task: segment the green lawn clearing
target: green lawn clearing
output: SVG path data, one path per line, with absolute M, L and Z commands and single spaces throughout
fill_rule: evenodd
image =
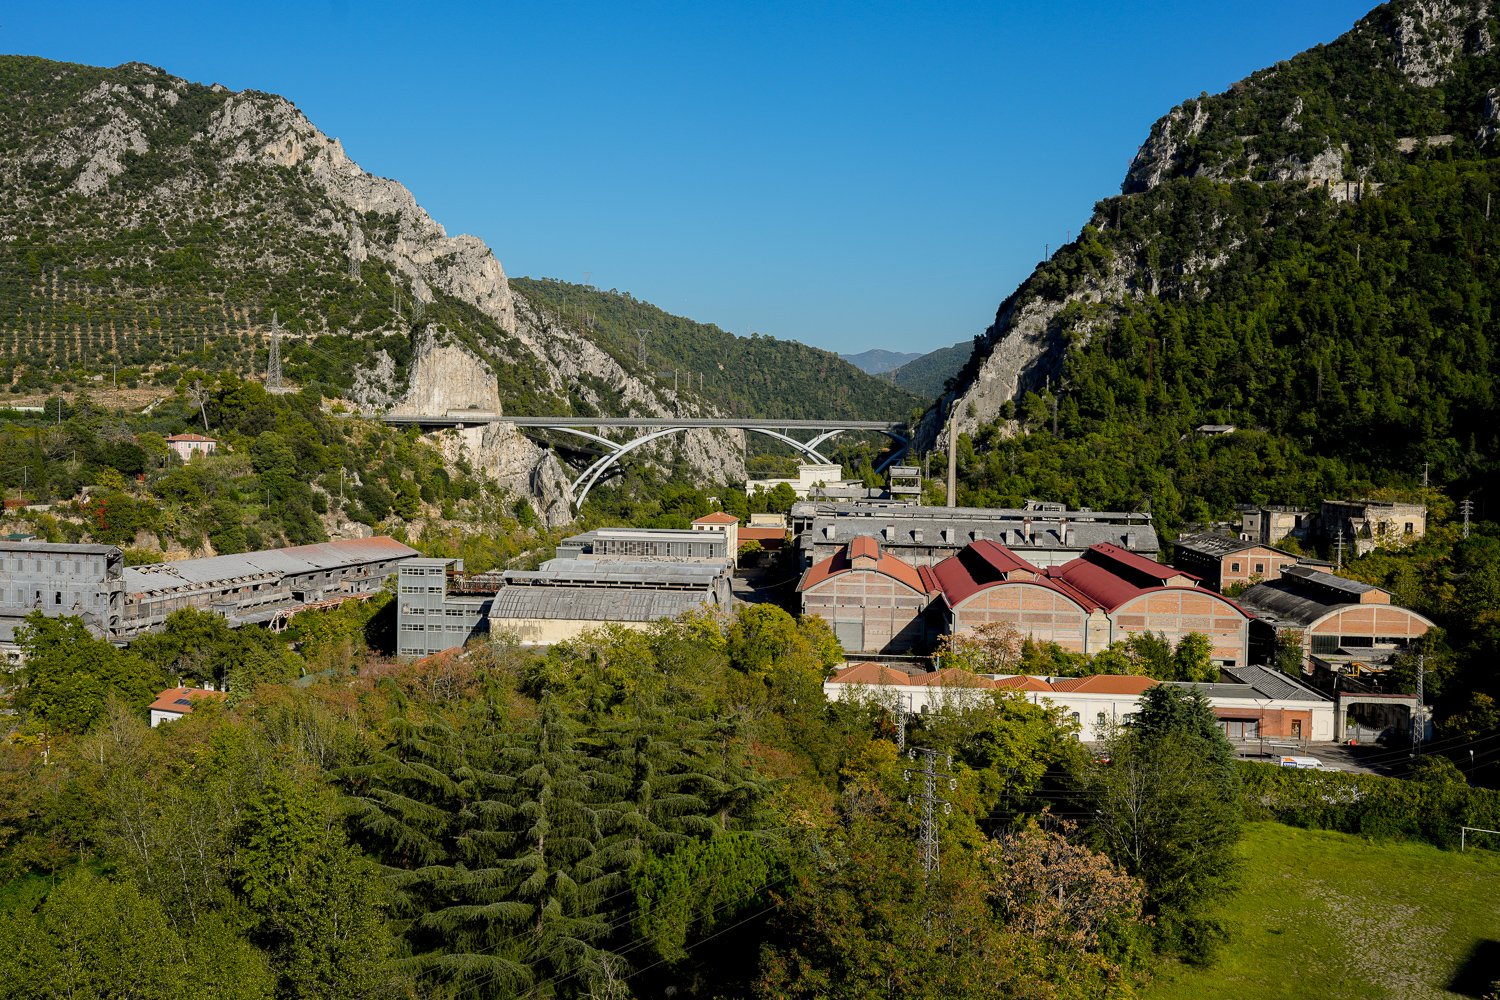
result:
M 1482 981 L 1500 979 L 1500 852 L 1472 849 L 1463 854 L 1416 844 L 1375 843 L 1351 835 L 1297 829 L 1273 823 L 1249 824 L 1240 848 L 1245 861 L 1242 889 L 1221 910 L 1233 936 L 1213 966 L 1203 969 L 1170 965 L 1145 993 L 1148 1000 L 1197 1000 L 1215 998 L 1354 1000 L 1483 997 Z

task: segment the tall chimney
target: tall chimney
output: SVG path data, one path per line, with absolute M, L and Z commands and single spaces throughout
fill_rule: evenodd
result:
M 953 409 L 957 402 L 956 398 L 950 402 L 947 438 L 947 450 L 948 454 L 946 504 L 950 509 L 956 505 L 956 429 Z

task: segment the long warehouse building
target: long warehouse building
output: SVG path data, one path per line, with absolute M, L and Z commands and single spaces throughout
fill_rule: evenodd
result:
M 93 634 L 119 644 L 161 627 L 170 613 L 189 607 L 218 614 L 233 626 L 268 622 L 308 606 L 374 594 L 405 560 L 415 557 L 417 551 L 388 537 L 370 537 L 132 567 L 125 566 L 122 551 L 115 546 L 18 541 L 0 542 L 0 650 L 11 663 L 20 657 L 14 634 L 28 615 L 38 610 L 51 617 L 78 615 Z

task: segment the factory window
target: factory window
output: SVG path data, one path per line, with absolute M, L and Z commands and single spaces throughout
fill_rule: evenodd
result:
M 54 604 L 59 607 L 62 603 L 62 592 L 55 592 L 54 597 Z
M 1239 573 L 1241 570 L 1241 564 L 1238 562 L 1231 562 L 1231 572 L 1235 573 Z
M 1337 636 L 1327 635 L 1313 635 L 1311 646 L 1311 652 L 1315 654 L 1329 654 L 1337 652 L 1339 644 Z
M 1107 714 L 1101 711 L 1097 713 L 1096 720 L 1096 728 L 1101 731 L 1105 728 L 1107 721 Z
M 1406 522 L 1404 528 L 1406 534 L 1414 534 L 1414 522 Z
M 1264 574 L 1264 563 L 1254 563 L 1254 574 Z

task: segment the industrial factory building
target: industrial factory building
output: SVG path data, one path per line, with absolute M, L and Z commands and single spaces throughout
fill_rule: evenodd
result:
M 1249 662 L 1249 614 L 1235 603 L 1206 588 L 1194 576 L 1108 543 L 1095 544 L 1071 561 L 1043 568 L 1031 563 L 1009 548 L 988 539 L 973 542 L 933 567 L 913 567 L 867 536 L 858 536 L 833 555 L 809 568 L 799 585 L 803 612 L 826 618 L 849 652 L 900 652 L 926 645 L 944 633 L 959 635 L 991 623 L 1006 623 L 1022 636 L 1055 643 L 1070 651 L 1092 655 L 1132 635 L 1151 631 L 1175 643 L 1190 632 L 1204 634 L 1212 641 L 1212 658 L 1223 666 L 1242 667 Z
M 1034 566 L 1047 567 L 1075 558 L 1093 546 L 1105 543 L 1154 559 L 1160 545 L 1149 514 L 1067 510 L 1062 504 L 1033 502 L 1023 509 L 994 509 L 841 503 L 809 501 L 792 505 L 792 528 L 804 568 L 831 557 L 855 537 L 875 537 L 883 550 L 914 566 L 931 566 L 975 542 L 989 540 L 1008 547 Z
M 636 629 L 693 610 L 730 607 L 731 599 L 728 524 L 721 518 L 693 530 L 605 528 L 564 539 L 556 556 L 536 569 L 467 573 L 461 559 L 412 559 L 402 566 L 398 583 L 398 655 L 417 658 L 464 645 L 473 636 L 488 631 L 510 634 L 526 645 L 552 645 L 611 622 Z
M 13 634 L 28 614 L 39 610 L 50 616 L 79 616 L 94 635 L 118 643 L 160 628 L 169 614 L 187 607 L 218 614 L 233 626 L 271 622 L 307 607 L 328 605 L 375 593 L 402 562 L 417 555 L 416 551 L 388 537 L 372 537 L 126 568 L 121 550 L 112 546 L 17 541 L 0 542 L 0 649 L 12 663 L 19 657 Z

